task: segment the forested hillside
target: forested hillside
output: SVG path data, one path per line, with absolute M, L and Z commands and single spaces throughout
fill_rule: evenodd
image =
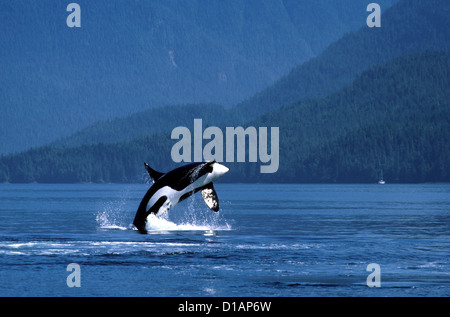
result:
M 378 64 L 386 62 L 394 58 L 407 54 L 422 52 L 426 50 L 450 51 L 450 29 L 447 24 L 450 19 L 450 1 L 442 0 L 432 0 L 428 1 L 416 0 L 402 0 L 391 7 L 382 15 L 380 28 L 371 28 L 364 26 L 356 32 L 349 33 L 328 47 L 322 54 L 295 68 L 288 74 L 271 86 L 235 107 L 236 111 L 241 111 L 248 116 L 253 116 L 276 108 L 283 105 L 307 98 L 322 97 L 349 84 L 363 71 Z
M 237 182 L 376 182 L 382 168 L 387 182 L 450 182 L 449 164 L 450 154 L 448 143 L 450 136 L 450 53 L 426 52 L 402 57 L 364 72 L 350 85 L 326 97 L 306 100 L 288 105 L 247 123 L 243 126 L 278 126 L 280 130 L 280 168 L 276 174 L 259 174 L 260 163 L 224 163 L 232 169 L 222 181 Z M 170 157 L 170 150 L 175 141 L 170 139 L 170 133 L 158 134 L 128 142 L 113 144 L 86 145 L 73 148 L 44 147 L 14 155 L 0 158 L 0 182 L 124 182 L 142 181 L 145 174 L 142 162 L 147 161 L 156 169 L 164 171 L 175 166 Z
M 413 0 L 411 1 L 401 1 L 387 10 L 382 16 L 382 25 L 381 29 L 364 27 L 345 36 L 328 47 L 323 53 L 309 61 L 298 66 L 276 83 L 247 101 L 225 111 L 216 106 L 218 112 L 214 112 L 215 108 L 207 107 L 202 114 L 201 105 L 175 108 L 149 110 L 135 114 L 129 117 L 94 124 L 56 144 L 74 145 L 131 140 L 135 138 L 158 132 L 169 131 L 180 125 L 187 126 L 193 123 L 193 117 L 202 118 L 218 126 L 220 121 L 229 122 L 233 125 L 238 125 L 251 120 L 262 114 L 287 104 L 308 98 L 323 97 L 349 84 L 362 72 L 380 63 L 384 63 L 396 57 L 426 50 L 450 51 L 450 28 L 443 25 L 450 19 L 450 1 L 434 0 L 428 2 Z M 154 125 L 154 117 L 160 118 Z M 175 114 L 172 109 L 178 109 Z
M 19 77 L 3 76 L 3 92 L 0 96 L 14 102 L 4 109 L 1 119 L 2 129 L 12 124 L 24 134 L 45 134 L 56 127 L 40 119 L 42 112 L 57 119 L 59 127 L 68 127 L 82 117 L 95 117 L 94 113 L 100 109 L 110 120 L 98 122 L 65 139 L 61 133 L 52 135 L 54 142 L 50 145 L 0 157 L 0 182 L 140 182 L 147 177 L 142 163 L 146 161 L 156 170 L 167 171 L 175 166 L 171 158 L 171 150 L 176 141 L 170 139 L 171 130 L 178 126 L 192 127 L 194 118 L 203 119 L 203 129 L 209 126 L 280 127 L 279 170 L 272 174 L 260 174 L 261 163 L 224 163 L 232 169 L 222 181 L 235 182 L 340 182 L 376 182 L 382 170 L 387 182 L 449 182 L 450 136 L 450 29 L 446 26 L 450 16 L 450 2 L 441 0 L 401 0 L 382 15 L 382 28 L 364 27 L 331 44 L 322 54 L 295 68 L 278 82 L 247 101 L 232 108 L 210 103 L 198 104 L 183 102 L 178 105 L 144 110 L 123 118 L 113 119 L 115 106 L 121 99 L 116 96 L 119 87 L 134 98 L 137 92 L 127 79 L 139 80 L 138 70 L 114 68 L 112 80 L 118 81 L 108 86 L 110 94 L 104 94 L 103 88 L 90 82 L 89 90 L 97 96 L 108 96 L 99 109 L 85 102 L 86 95 L 70 95 L 83 84 L 83 80 L 95 73 L 103 86 L 107 67 L 114 65 L 113 59 L 96 65 L 95 58 L 76 61 L 70 67 L 51 72 L 54 66 L 46 54 L 30 56 L 28 51 L 15 52 L 29 58 L 30 65 L 41 59 L 37 78 L 31 73 L 27 81 L 44 83 L 50 87 L 59 87 L 53 96 L 73 98 L 75 103 L 62 103 L 58 109 L 35 106 L 27 110 L 30 85 L 20 86 L 24 94 L 8 95 L 11 87 L 17 87 Z M 197 39 L 203 41 L 202 23 L 213 19 L 217 10 L 227 10 L 225 17 L 236 11 L 250 15 L 245 23 L 238 19 L 233 27 L 239 39 L 247 41 L 244 33 L 238 33 L 252 21 L 251 33 L 264 35 L 245 44 L 263 43 L 268 36 L 266 57 L 274 43 L 285 40 L 269 36 L 271 28 L 257 19 L 256 12 L 240 2 L 225 8 L 215 1 L 209 14 L 200 6 L 183 8 L 190 14 L 198 15 L 194 29 L 200 32 Z M 241 46 L 215 21 L 207 36 L 209 42 L 217 32 L 227 40 L 213 47 L 220 50 L 221 45 L 235 43 L 237 51 L 251 48 Z M 294 1 L 282 1 L 284 10 L 274 12 L 273 17 L 289 16 L 290 26 L 299 25 Z M 185 64 L 175 55 L 169 54 L 168 65 L 178 72 L 183 64 L 198 69 L 198 56 L 190 63 Z M 171 28 L 157 28 L 151 32 L 157 38 L 174 40 Z M 86 73 L 74 82 L 71 71 L 104 66 L 101 72 Z M 38 88 L 32 97 L 33 102 L 52 103 L 43 88 Z M 30 45 L 55 47 L 69 43 L 65 39 L 60 43 L 32 41 Z M 194 95 L 200 92 L 195 80 L 200 78 L 198 73 L 191 82 Z M 269 16 L 274 8 L 266 4 L 259 8 Z M 7 73 L 21 64 L 10 63 L 2 71 Z M 132 41 L 136 28 L 119 34 L 129 34 Z M 169 72 L 160 84 L 169 86 Z M 30 117 L 11 118 L 21 111 Z M 163 11 L 162 17 L 172 16 L 173 11 Z M 96 50 L 87 41 L 82 47 Z M 12 57 L 11 47 L 2 55 Z M 50 129 L 36 129 L 37 123 Z M 183 78 L 180 73 L 173 73 L 177 79 Z M 64 61 L 55 52 L 56 61 Z M 30 35 L 31 30 L 17 29 Z M 115 5 L 110 5 L 107 10 L 114 11 Z M 36 12 L 42 12 L 42 8 L 34 7 Z M 48 21 L 44 25 L 51 28 L 52 24 Z M 250 49 L 256 54 L 256 45 Z M 206 61 L 203 66 L 211 68 Z
M 356 29 L 364 23 L 366 0 L 316 1 L 303 0 L 261 1 L 237 0 L 142 1 L 138 0 L 78 0 L 81 10 L 81 28 L 69 28 L 66 24 L 68 1 L 40 0 L 0 1 L 0 155 L 43 145 L 69 135 L 91 124 L 103 120 L 112 120 L 154 107 L 175 104 L 212 103 L 231 106 L 269 85 L 297 65 L 320 53 L 324 48 L 347 32 Z M 398 0 L 380 0 L 384 9 Z
M 87 145 L 71 148 L 62 148 L 46 146 L 30 150 L 20 154 L 7 156 L 0 160 L 0 181 L 23 183 L 35 182 L 44 183 L 98 182 L 96 183 L 113 182 L 119 183 L 126 182 L 142 182 L 149 177 L 144 168 L 144 158 L 156 166 L 175 167 L 167 157 L 167 152 L 173 144 L 168 134 L 156 134 L 145 138 L 137 139 L 131 142 L 124 143 Z
M 183 105 L 169 106 L 154 108 L 134 114 L 130 116 L 113 120 L 99 122 L 84 129 L 68 137 L 58 140 L 52 144 L 56 146 L 61 146 L 70 147 L 89 144 L 106 143 L 116 143 L 122 141 L 127 141 L 157 133 L 163 133 L 170 134 L 173 128 L 180 126 L 184 126 L 192 129 L 195 118 L 202 118 L 203 124 L 213 126 L 222 126 L 238 124 L 246 120 L 242 117 L 238 117 L 238 113 L 222 106 L 210 104 L 191 104 L 189 105 Z
M 382 168 L 386 180 L 394 182 L 450 182 L 448 163 L 450 159 L 450 149 L 448 145 L 450 138 L 450 53 L 441 53 L 427 52 L 422 54 L 402 57 L 385 65 L 377 66 L 365 72 L 349 86 L 324 98 L 314 99 L 292 104 L 264 116 L 253 124 L 260 125 L 280 126 L 280 169 L 277 175 L 269 178 L 295 182 L 367 182 L 376 181 Z M 261 178 L 256 173 L 256 180 Z

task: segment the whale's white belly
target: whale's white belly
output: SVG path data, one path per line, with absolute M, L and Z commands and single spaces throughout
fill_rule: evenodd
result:
M 157 214 L 161 213 L 163 214 L 167 212 L 171 208 L 175 206 L 179 202 L 181 197 L 186 194 L 190 192 L 207 184 L 207 176 L 202 176 L 194 182 L 190 184 L 182 190 L 178 191 L 174 189 L 169 186 L 165 186 L 159 189 L 152 197 L 149 201 L 147 208 L 148 211 L 160 198 L 164 196 L 167 198 L 166 200 L 156 213 Z

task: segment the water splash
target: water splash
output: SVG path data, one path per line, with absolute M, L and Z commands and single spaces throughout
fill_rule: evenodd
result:
M 226 222 L 221 213 L 215 213 L 207 208 L 202 199 L 194 195 L 187 199 L 184 204 L 178 205 L 167 213 L 156 215 L 152 214 L 148 216 L 146 229 L 151 232 L 160 231 L 205 231 L 205 235 L 214 235 L 215 231 L 226 230 L 231 230 L 231 226 Z
M 153 214 L 148 216 L 147 221 L 146 229 L 149 231 L 189 231 L 202 230 L 200 231 L 210 230 L 210 228 L 206 226 L 189 223 L 182 223 L 178 224 L 169 220 L 164 217 L 160 217 Z
M 124 225 L 124 208 L 125 204 L 109 202 L 102 209 L 102 210 L 97 212 L 96 217 L 96 221 L 98 224 L 100 229 L 107 229 L 126 230 L 129 228 Z
M 114 217 L 109 212 L 105 210 L 105 211 L 98 212 L 96 216 L 96 220 L 99 225 L 100 229 L 113 229 L 122 230 L 126 230 L 129 228 L 117 224 Z

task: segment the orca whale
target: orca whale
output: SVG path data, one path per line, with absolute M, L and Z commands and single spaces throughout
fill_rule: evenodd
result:
M 230 170 L 227 167 L 214 161 L 208 162 L 193 163 L 182 166 L 166 173 L 162 173 L 154 170 L 146 163 L 144 164 L 147 171 L 154 182 L 143 198 L 136 213 L 133 223 L 136 228 L 141 232 L 145 232 L 147 217 L 152 213 L 157 214 L 167 212 L 169 209 L 198 191 L 202 191 L 202 197 L 209 208 L 215 212 L 219 211 L 219 203 L 216 191 L 213 186 L 213 182 L 220 178 Z

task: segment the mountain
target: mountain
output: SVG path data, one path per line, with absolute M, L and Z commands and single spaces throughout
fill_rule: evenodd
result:
M 450 2 L 445 0 L 432 0 L 428 1 L 416 0 L 402 0 L 392 6 L 383 13 L 380 28 L 371 28 L 364 26 L 357 31 L 347 34 L 329 46 L 318 56 L 296 67 L 288 74 L 271 86 L 235 107 L 236 111 L 241 111 L 245 116 L 250 117 L 275 109 L 282 105 L 309 98 L 322 97 L 347 85 L 365 70 L 373 66 L 403 55 L 420 52 L 427 50 L 450 51 L 450 29 L 447 25 L 450 18 Z
M 77 1 L 81 9 L 81 28 L 69 28 L 66 24 L 68 2 L 48 0 L 18 0 L 0 2 L 0 155 L 45 144 L 69 135 L 95 122 L 126 116 L 153 107 L 171 104 L 211 103 L 231 106 L 269 85 L 292 68 L 318 54 L 330 43 L 363 24 L 368 1 L 359 0 L 323 1 L 293 0 L 191 0 L 187 1 L 167 0 L 162 1 L 116 0 Z M 382 0 L 383 7 L 387 7 L 398 0 Z
M 401 57 L 383 65 L 379 65 L 364 72 L 350 85 L 326 97 L 307 100 L 287 105 L 263 116 L 251 124 L 256 126 L 267 125 L 280 127 L 280 170 L 275 174 L 264 177 L 264 181 L 307 182 L 343 183 L 352 182 L 376 182 L 382 168 L 387 182 L 450 182 L 450 175 L 448 168 L 450 153 L 448 142 L 450 134 L 450 53 L 426 52 Z M 255 169 L 252 173 L 257 181 L 262 179 Z
M 192 118 L 204 118 L 208 125 L 238 125 L 260 127 L 280 127 L 280 169 L 274 174 L 259 174 L 259 163 L 225 163 L 232 168 L 227 177 L 227 181 L 259 182 L 376 182 L 382 168 L 387 182 L 448 182 L 450 177 L 446 169 L 450 156 L 447 146 L 450 132 L 449 93 L 450 65 L 448 28 L 437 28 L 444 25 L 450 16 L 449 3 L 435 0 L 424 3 L 412 0 L 402 1 L 384 12 L 381 29 L 362 28 L 358 32 L 349 34 L 329 46 L 320 56 L 302 64 L 272 87 L 255 97 L 259 98 L 270 90 L 273 94 L 254 104 L 256 111 L 241 104 L 230 109 L 214 105 L 184 105 L 147 110 L 128 117 L 98 124 L 72 138 L 63 140 L 56 146 L 47 146 L 0 158 L 0 181 L 15 182 L 128 182 L 141 181 L 144 174 L 141 161 L 148 160 L 155 169 L 167 170 L 175 165 L 170 159 L 170 150 L 176 141 L 170 139 L 171 122 L 185 126 L 192 125 Z M 322 86 L 326 88 L 316 96 L 295 96 L 295 92 L 310 91 Z M 372 50 L 368 49 L 370 41 L 374 44 Z M 140 135 L 140 131 L 150 135 Z
M 257 116 L 290 103 L 309 98 L 322 97 L 349 84 L 364 71 L 378 64 L 386 62 L 396 57 L 426 50 L 450 51 L 450 29 L 443 26 L 450 17 L 450 3 L 437 0 L 433 2 L 413 1 L 401 1 L 385 11 L 381 18 L 382 24 L 381 28 L 375 28 L 371 29 L 366 26 L 357 31 L 346 35 L 332 44 L 318 56 L 298 66 L 277 82 L 248 100 L 215 115 L 222 118 L 224 117 L 235 126 L 250 121 Z M 156 132 L 170 131 L 176 126 L 192 124 L 193 116 L 188 114 L 184 124 L 177 119 L 165 120 L 166 116 L 160 114 L 164 110 L 157 110 L 159 114 L 151 111 L 147 111 L 135 114 L 129 118 L 122 118 L 109 122 L 96 123 L 72 136 L 66 138 L 57 144 L 73 145 L 88 144 L 110 140 L 131 140 L 139 136 L 144 136 Z M 163 130 L 150 129 L 153 114 L 166 122 Z M 195 112 L 197 118 L 210 118 L 212 113 L 205 109 L 205 113 Z M 136 122 L 134 117 L 145 118 L 149 119 Z M 127 124 L 129 128 L 121 128 Z M 218 125 L 217 120 L 213 125 Z
M 169 134 L 175 127 L 182 126 L 187 127 L 192 130 L 195 118 L 202 118 L 203 124 L 210 126 L 221 126 L 232 125 L 238 122 L 242 122 L 243 118 L 237 116 L 238 113 L 219 105 L 209 104 L 185 104 L 170 106 L 158 107 L 139 112 L 126 117 L 112 120 L 98 122 L 79 131 L 70 136 L 58 140 L 50 144 L 55 146 L 70 147 L 92 144 L 103 143 L 114 143 L 133 140 L 134 139 L 154 134 L 163 133 Z
M 450 53 L 438 52 L 425 52 L 400 57 L 385 64 L 375 66 L 361 74 L 349 85 L 325 97 L 305 100 L 287 105 L 264 115 L 246 125 L 258 127 L 262 126 L 279 127 L 280 131 L 279 145 L 280 163 L 278 172 L 273 174 L 259 174 L 259 163 L 225 163 L 231 169 L 224 181 L 235 182 L 330 182 L 376 182 L 382 168 L 387 182 L 450 182 L 448 164 L 450 157 L 448 142 L 450 136 Z M 0 181 L 21 182 L 126 182 L 142 181 L 145 176 L 142 160 L 148 160 L 155 169 L 167 170 L 176 165 L 168 157 L 174 142 L 167 132 L 116 144 L 85 145 L 71 148 L 43 147 L 18 154 L 2 157 L 0 161 Z

